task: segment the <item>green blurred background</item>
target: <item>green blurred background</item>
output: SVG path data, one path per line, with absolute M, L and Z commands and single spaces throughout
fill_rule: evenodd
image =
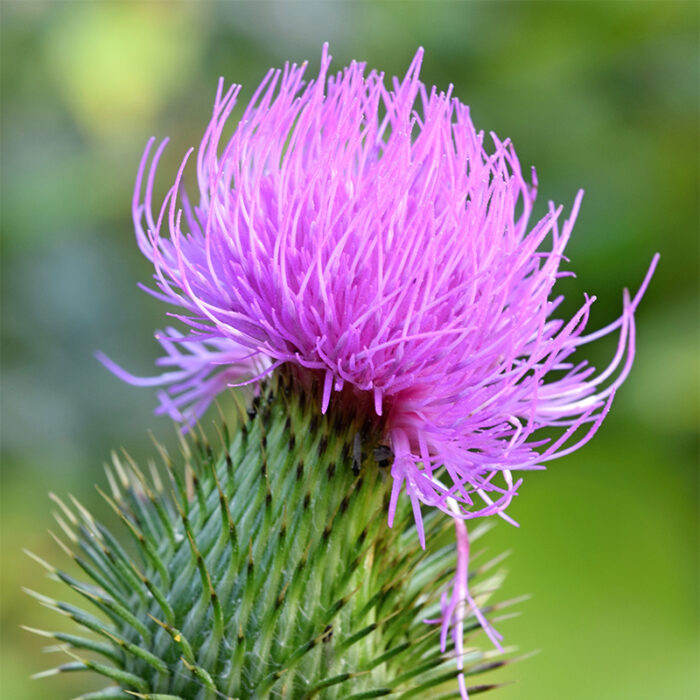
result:
M 92 483 L 105 481 L 101 468 L 111 448 L 123 445 L 141 462 L 152 454 L 147 428 L 172 446 L 175 433 L 166 419 L 152 417 L 154 393 L 123 386 L 92 358 L 100 348 L 135 372 L 148 373 L 158 350 L 151 333 L 165 323 L 163 307 L 135 287 L 151 275 L 132 238 L 130 188 L 147 137 L 170 135 L 174 144 L 162 170 L 169 173 L 185 148 L 197 143 L 209 117 L 218 76 L 243 84 L 248 97 L 269 66 L 308 59 L 316 70 L 322 42 L 328 40 L 338 68 L 354 57 L 392 74 L 403 74 L 418 45 L 426 47 L 423 79 L 444 88 L 451 82 L 478 126 L 512 138 L 524 166 L 537 165 L 543 209 L 547 198 L 570 205 L 579 186 L 587 191 L 569 252 L 577 278 L 560 284 L 572 311 L 587 290 L 598 295 L 590 327 L 604 325 L 619 314 L 623 286 L 637 287 L 655 250 L 662 252 L 661 264 L 638 314 L 638 352 L 635 369 L 596 440 L 578 453 L 528 477 L 511 513 L 523 523 L 519 531 L 501 524 L 490 537 L 492 552 L 510 548 L 508 594 L 533 593 L 520 618 L 501 624 L 508 643 L 541 653 L 500 675 L 519 680 L 496 697 L 508 699 L 694 699 L 698 697 L 698 39 L 699 5 L 695 2 L 254 2 L 2 2 L 2 291 L 3 371 L 2 414 L 2 697 L 16 699 L 68 698 L 96 686 L 78 675 L 31 682 L 28 677 L 64 658 L 41 652 L 43 641 L 19 629 L 19 624 L 55 628 L 62 622 L 20 592 L 22 585 L 50 593 L 58 589 L 21 550 L 26 547 L 53 561 L 66 563 L 46 532 L 52 525 L 47 491 L 72 492 L 101 511 Z M 592 347 L 590 355 L 601 366 L 613 352 L 614 340 Z

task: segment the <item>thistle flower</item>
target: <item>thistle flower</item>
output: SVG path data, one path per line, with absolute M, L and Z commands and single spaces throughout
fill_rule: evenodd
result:
M 448 91 L 427 88 L 419 79 L 423 50 L 418 50 L 404 78 L 385 83 L 384 75 L 356 63 L 331 76 L 329 51 L 324 46 L 318 78 L 304 82 L 306 64 L 270 71 L 256 90 L 229 140 L 221 140 L 241 87 L 219 83 L 212 116 L 196 155 L 199 201 L 191 205 L 181 186 L 189 151 L 160 207 L 153 207 L 155 173 L 166 141 L 153 152 L 153 140 L 148 143 L 137 177 L 132 210 L 138 244 L 155 269 L 155 288 L 146 291 L 179 309 L 171 314 L 190 328 L 186 336 L 170 328 L 158 336 L 166 355 L 157 362 L 168 369 L 158 377 L 140 380 L 100 355 L 107 367 L 129 383 L 162 385 L 159 410 L 190 427 L 224 387 L 255 383 L 284 367 L 295 367 L 295 377 L 315 377 L 321 384 L 318 410 L 323 414 L 335 403 L 370 402 L 376 427 L 393 454 L 388 522 L 393 524 L 402 491 L 409 498 L 421 546 L 426 546 L 422 506 L 438 508 L 455 520 L 458 552 L 454 583 L 442 599 L 441 640 L 444 651 L 450 630 L 461 669 L 464 616 L 470 607 L 497 647 L 500 638 L 477 607 L 466 585 L 469 545 L 465 520 L 495 514 L 512 523 L 506 512 L 523 479 L 515 476 L 575 451 L 590 440 L 606 417 L 615 393 L 630 372 L 635 350 L 634 314 L 656 266 L 656 256 L 635 296 L 624 291 L 621 317 L 601 330 L 585 332 L 593 297 L 586 295 L 579 310 L 567 321 L 555 317 L 563 297 L 552 295 L 557 279 L 567 274 L 559 268 L 583 197 L 580 191 L 567 218 L 552 202 L 541 221 L 529 223 L 538 181 L 527 182 L 511 143 L 476 130 L 464 105 Z M 619 343 L 609 366 L 598 372 L 580 357 L 580 347 L 614 332 Z M 543 427 L 559 429 L 556 440 L 541 437 Z M 466 697 L 465 679 L 460 675 L 460 692 Z

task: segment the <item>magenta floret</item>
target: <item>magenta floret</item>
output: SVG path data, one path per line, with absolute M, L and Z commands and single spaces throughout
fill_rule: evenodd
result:
M 598 429 L 634 360 L 634 313 L 652 275 L 657 256 L 633 298 L 625 290 L 621 317 L 600 331 L 584 334 L 593 297 L 588 297 L 568 322 L 552 316 L 563 298 L 552 294 L 564 253 L 583 195 L 579 192 L 567 219 L 553 203 L 542 220 L 529 224 L 537 182 L 527 183 L 511 143 L 491 135 L 492 147 L 472 125 L 468 108 L 447 92 L 427 87 L 418 79 L 423 52 L 419 49 L 404 78 L 385 85 L 384 76 L 355 62 L 337 75 L 329 75 L 330 56 L 324 47 L 318 79 L 304 83 L 305 65 L 270 71 L 257 89 L 231 137 L 222 144 L 222 133 L 239 94 L 239 86 L 218 87 L 213 115 L 197 153 L 198 204 L 192 206 L 180 189 L 186 158 L 162 205 L 154 213 L 152 199 L 155 173 L 165 142 L 151 155 L 153 141 L 149 142 L 138 173 L 133 209 L 139 247 L 155 266 L 156 296 L 182 309 L 176 316 L 192 329 L 186 338 L 170 329 L 161 338 L 167 372 L 154 380 L 139 380 L 109 362 L 110 368 L 128 382 L 162 384 L 160 411 L 189 424 L 225 386 L 256 380 L 287 362 L 324 374 L 322 412 L 346 384 L 373 394 L 376 413 L 382 415 L 394 456 L 390 523 L 402 489 L 411 499 L 422 542 L 421 504 L 437 507 L 459 520 L 504 512 L 522 482 L 512 474 L 537 468 L 584 445 Z M 443 644 L 449 626 L 460 640 L 464 601 L 471 602 L 466 585 L 466 527 L 458 522 L 460 556 L 452 596 L 443 600 Z M 619 333 L 617 352 L 601 373 L 578 358 L 577 348 L 613 332 Z M 552 442 L 538 437 L 538 430 L 559 427 L 562 435 Z

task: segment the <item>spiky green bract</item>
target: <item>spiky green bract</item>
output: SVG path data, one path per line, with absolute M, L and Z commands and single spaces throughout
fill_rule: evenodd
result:
M 74 500 L 72 509 L 61 502 L 60 524 L 74 545 L 66 549 L 89 580 L 84 582 L 46 564 L 53 574 L 84 597 L 89 611 L 40 596 L 42 602 L 72 618 L 87 634 L 43 633 L 57 638 L 74 658 L 59 671 L 90 670 L 107 677 L 114 684 L 90 698 L 150 698 L 154 700 L 189 700 L 286 698 L 297 699 L 424 698 L 437 690 L 458 698 L 456 661 L 451 646 L 444 655 L 439 651 L 439 627 L 424 624 L 424 618 L 439 616 L 439 595 L 451 577 L 455 566 L 451 521 L 435 509 L 425 517 L 426 533 L 434 545 L 428 553 L 420 548 L 410 507 L 402 503 L 391 530 L 387 525 L 389 452 L 377 442 L 382 430 L 352 396 L 323 417 L 318 410 L 318 387 L 308 383 L 301 391 L 298 379 L 282 372 L 264 385 L 232 437 L 223 426 L 224 451 L 216 458 L 206 440 L 183 441 L 184 470 L 172 464 L 163 450 L 168 477 L 164 486 L 155 469 L 148 480 L 129 458 L 108 471 L 111 493 L 104 496 L 123 521 L 132 543 L 121 542 Z M 491 653 L 468 648 L 464 659 L 467 681 L 474 693 L 494 687 L 475 676 L 507 662 L 490 659 Z M 483 603 L 502 578 L 501 573 L 477 576 L 470 587 Z M 467 628 L 478 633 L 478 622 L 467 612 Z

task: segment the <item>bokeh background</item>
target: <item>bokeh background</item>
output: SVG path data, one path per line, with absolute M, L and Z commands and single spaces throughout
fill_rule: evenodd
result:
M 426 47 L 423 80 L 454 91 L 471 109 L 476 126 L 513 138 L 523 165 L 537 165 L 543 211 L 548 197 L 569 207 L 579 186 L 587 191 L 568 254 L 578 278 L 561 281 L 572 311 L 587 290 L 598 295 L 590 327 L 605 325 L 619 314 L 623 286 L 637 287 L 654 252 L 661 251 L 661 264 L 639 312 L 637 364 L 598 437 L 583 450 L 528 478 L 511 512 L 523 524 L 519 531 L 502 524 L 489 536 L 492 550 L 510 549 L 508 594 L 533 593 L 520 618 L 502 624 L 508 643 L 542 653 L 507 670 L 499 678 L 519 681 L 493 697 L 544 700 L 694 699 L 698 697 L 698 47 L 699 5 L 695 2 L 192 2 L 2 1 L 2 481 L 2 697 L 29 700 L 72 697 L 96 686 L 78 675 L 32 681 L 27 677 L 62 660 L 60 654 L 42 654 L 42 641 L 19 629 L 19 624 L 55 628 L 63 622 L 20 592 L 21 585 L 51 593 L 57 588 L 21 550 L 27 548 L 52 561 L 66 562 L 46 532 L 52 525 L 47 491 L 71 492 L 103 513 L 92 484 L 104 482 L 101 465 L 119 445 L 143 462 L 153 453 L 147 429 L 172 446 L 175 432 L 166 419 L 152 417 L 153 393 L 123 386 L 97 363 L 92 353 L 100 348 L 137 373 L 148 374 L 158 349 L 151 333 L 165 323 L 164 308 L 135 287 L 151 275 L 133 240 L 130 216 L 131 186 L 143 146 L 150 135 L 173 137 L 162 171 L 169 172 L 186 148 L 197 143 L 208 120 L 218 76 L 243 84 L 248 97 L 269 66 L 308 59 L 316 70 L 322 42 L 328 39 L 337 67 L 356 57 L 391 74 L 403 74 L 418 45 Z M 613 339 L 590 348 L 592 359 L 602 366 L 613 353 Z

